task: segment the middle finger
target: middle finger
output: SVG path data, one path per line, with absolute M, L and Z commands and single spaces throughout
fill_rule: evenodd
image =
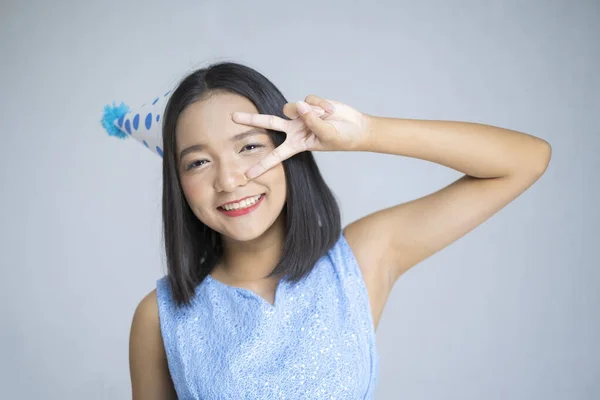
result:
M 241 112 L 233 112 L 232 117 L 233 121 L 240 124 L 278 131 L 285 132 L 289 125 L 288 126 L 289 121 L 287 121 L 279 117 L 272 115 L 264 114 L 260 114 Z

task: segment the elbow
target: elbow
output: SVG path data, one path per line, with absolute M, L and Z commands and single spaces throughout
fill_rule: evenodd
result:
M 535 152 L 535 162 L 532 162 L 532 168 L 537 177 L 540 177 L 544 174 L 548 167 L 551 159 L 552 153 L 552 148 L 549 142 L 542 139 L 541 138 L 539 143 L 538 148 Z
M 519 179 L 525 179 L 529 182 L 535 182 L 544 174 L 547 169 L 551 159 L 552 151 L 551 145 L 547 141 L 536 138 L 536 140 L 529 145 L 527 151 L 523 153 L 519 161 L 515 163 L 512 175 L 514 177 L 519 177 Z

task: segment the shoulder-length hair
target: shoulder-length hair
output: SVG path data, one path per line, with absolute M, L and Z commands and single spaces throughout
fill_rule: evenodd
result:
M 173 92 L 167 104 L 163 119 L 163 191 L 162 204 L 163 228 L 168 276 L 174 299 L 178 305 L 189 304 L 198 286 L 212 270 L 223 254 L 223 246 L 220 234 L 207 226 L 195 216 L 185 198 L 180 184 L 177 163 L 177 153 L 176 126 L 178 118 L 186 107 L 217 92 L 226 92 L 240 95 L 250 100 L 261 114 L 269 114 L 288 119 L 283 113 L 283 107 L 288 101 L 271 81 L 252 68 L 232 62 L 220 62 L 195 71 L 184 78 Z M 284 246 L 282 256 L 274 270 L 266 278 L 281 275 L 290 282 L 296 283 L 308 275 L 317 261 L 335 244 L 341 233 L 341 224 L 339 208 L 333 193 L 323 179 L 312 153 L 306 150 L 282 162 L 287 185 L 286 202 L 284 208 L 286 225 Z M 285 139 L 285 133 L 267 129 L 274 146 L 279 146 Z

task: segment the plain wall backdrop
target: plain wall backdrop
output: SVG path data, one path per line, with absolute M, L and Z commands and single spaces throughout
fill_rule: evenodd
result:
M 0 200 L 1 268 L 0 399 L 130 399 L 128 340 L 133 310 L 165 272 L 161 228 L 161 159 L 136 141 L 109 138 L 99 123 L 105 104 L 123 101 L 135 108 L 176 85 L 185 74 L 216 61 L 237 61 L 255 68 L 271 79 L 291 102 L 313 94 L 344 102 L 368 114 L 402 118 L 461 120 L 484 123 L 526 132 L 547 140 L 553 146 L 553 158 L 544 176 L 530 189 L 474 231 L 406 273 L 397 282 L 387 304 L 376 336 L 382 363 L 376 399 L 600 399 L 600 263 L 597 256 L 600 243 L 600 99 L 600 9 L 598 1 L 390 1 L 386 2 L 102 1 L 94 0 L 53 2 L 4 0 L 0 7 L 1 72 L 1 196 Z M 429 162 L 380 153 L 315 153 L 321 170 L 340 202 L 344 224 L 382 208 L 421 197 L 456 180 L 461 173 Z

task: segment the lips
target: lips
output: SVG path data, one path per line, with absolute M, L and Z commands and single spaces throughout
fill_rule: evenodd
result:
M 258 195 L 252 195 L 250 196 L 249 196 L 225 203 L 224 203 L 217 207 L 222 209 L 222 208 L 227 205 L 232 204 L 238 203 L 244 200 L 252 198 Z
M 261 194 L 257 202 L 247 207 L 228 210 L 220 207 L 217 208 L 218 211 L 228 217 L 240 217 L 251 213 L 259 207 L 262 203 L 264 199 L 265 195 Z

